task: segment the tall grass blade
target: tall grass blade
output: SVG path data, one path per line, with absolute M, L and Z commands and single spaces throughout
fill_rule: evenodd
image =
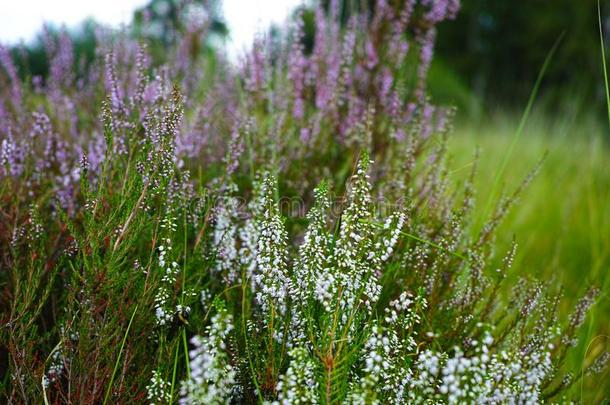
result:
M 603 34 L 601 15 L 601 9 L 599 0 L 598 0 L 597 5 L 599 29 L 600 40 L 601 54 L 603 71 L 605 88 L 605 93 L 607 109 L 609 128 L 610 126 L 610 93 L 608 79 L 607 66 L 605 54 L 605 46 Z
M 132 324 L 133 320 L 138 309 L 138 305 L 136 305 L 129 322 L 123 338 L 121 344 L 117 359 L 115 363 L 114 369 L 109 382 L 106 392 L 103 404 L 106 405 L 110 394 L 115 376 L 118 369 L 121 357 L 128 334 Z
M 484 211 L 485 217 L 489 216 L 494 199 L 498 192 L 498 187 L 502 178 L 507 165 L 513 153 L 517 143 L 521 136 L 526 123 L 528 119 L 533 105 L 538 93 L 540 85 L 544 77 L 552 59 L 558 48 L 566 32 L 563 32 L 557 39 L 547 55 L 538 74 L 536 81 L 533 87 L 525 109 L 522 115 L 517 129 L 512 138 L 511 143 L 497 172 L 493 182 L 486 207 Z

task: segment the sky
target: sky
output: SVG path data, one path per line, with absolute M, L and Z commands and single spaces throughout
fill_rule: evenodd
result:
M 148 3 L 148 0 L 0 0 L 0 43 L 16 44 L 21 40 L 28 41 L 34 38 L 44 22 L 48 22 L 58 26 L 64 24 L 68 27 L 75 26 L 88 17 L 94 17 L 96 21 L 116 27 L 129 22 L 135 9 Z M 223 0 L 223 7 L 224 15 L 231 31 L 231 37 L 228 45 L 230 54 L 234 54 L 239 52 L 250 43 L 257 32 L 267 27 L 272 23 L 280 23 L 284 21 L 290 11 L 304 0 Z
M 223 0 L 223 7 L 224 15 L 228 23 L 231 37 L 229 47 L 229 54 L 241 51 L 250 44 L 256 33 L 266 28 L 272 23 L 282 23 L 286 18 L 291 10 L 303 3 L 303 0 Z

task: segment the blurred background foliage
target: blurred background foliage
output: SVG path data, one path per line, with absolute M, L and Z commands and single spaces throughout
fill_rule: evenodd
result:
M 483 113 L 495 110 L 520 108 L 524 105 L 545 57 L 559 36 L 565 32 L 561 45 L 546 74 L 538 103 L 551 113 L 572 114 L 593 114 L 601 117 L 605 112 L 600 55 L 596 0 L 531 0 L 516 3 L 503 0 L 464 0 L 457 19 L 443 23 L 439 29 L 435 56 L 429 79 L 429 91 L 437 103 L 456 105 L 461 111 L 460 117 L 468 119 L 480 119 Z M 222 17 L 221 0 L 197 0 L 188 6 L 179 0 L 151 0 L 149 4 L 135 11 L 130 34 L 147 40 L 151 54 L 158 62 L 162 61 L 165 49 L 173 45 L 178 33 L 185 30 L 190 18 L 200 18 L 204 12 L 211 20 L 206 42 L 192 52 L 209 52 L 229 36 L 229 27 Z M 48 68 L 44 46 L 44 35 L 59 36 L 59 27 L 45 27 L 35 42 L 13 46 L 12 51 L 17 58 L 22 76 L 46 76 Z M 94 20 L 86 20 L 81 26 L 68 32 L 75 44 L 75 61 L 90 61 L 94 56 L 95 32 L 99 26 Z M 313 39 L 313 14 L 307 5 L 303 14 L 307 34 L 305 47 L 311 47 Z M 344 21 L 348 19 L 354 7 L 362 7 L 366 2 L 344 0 L 341 8 Z M 608 26 L 610 7 L 602 2 L 603 25 Z M 368 0 L 368 7 L 373 9 L 375 0 Z M 327 7 L 330 0 L 321 0 Z
M 538 102 L 550 113 L 593 114 L 600 116 L 606 114 L 601 63 L 597 0 L 532 0 L 517 2 L 502 0 L 462 0 L 461 8 L 456 19 L 439 25 L 435 54 L 429 78 L 429 91 L 435 102 L 457 106 L 461 111 L 462 118 L 480 119 L 483 113 L 489 113 L 501 109 L 523 108 L 526 102 L 545 58 L 557 40 L 563 35 L 560 45 L 545 76 Z M 601 1 L 601 13 L 604 31 L 607 36 L 610 26 L 610 2 Z M 343 0 L 342 17 L 346 22 L 354 7 L 362 7 L 358 1 Z M 377 0 L 367 0 L 368 7 L 372 9 Z M 322 0 L 323 5 L 329 6 L 330 0 Z
M 557 39 L 565 33 L 558 50 L 545 76 L 542 91 L 542 102 L 552 113 L 575 109 L 604 114 L 603 76 L 601 66 L 597 5 L 597 0 L 532 0 L 517 2 L 498 0 L 464 0 L 458 18 L 440 26 L 437 46 L 436 73 L 431 79 L 431 83 L 446 81 L 453 79 L 457 82 L 444 91 L 448 84 L 432 87 L 443 99 L 472 108 L 464 103 L 475 98 L 480 104 L 492 107 L 498 103 L 504 106 L 520 107 L 524 105 L 545 57 Z M 607 27 L 610 4 L 602 1 L 602 20 Z

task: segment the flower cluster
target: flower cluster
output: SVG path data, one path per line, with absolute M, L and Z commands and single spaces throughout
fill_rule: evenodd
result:
M 333 302 L 337 296 L 337 286 L 334 273 L 331 268 L 329 250 L 332 239 L 329 233 L 326 218 L 327 212 L 330 207 L 330 200 L 326 183 L 322 183 L 314 190 L 315 204 L 307 216 L 309 223 L 299 250 L 299 259 L 294 270 L 294 295 L 296 304 L 306 306 L 313 304 L 310 299 L 313 291 L 313 298 L 323 305 L 326 311 L 330 311 Z M 299 318 L 299 311 L 294 316 L 295 331 L 305 327 L 303 320 Z
M 306 349 L 301 347 L 298 347 L 291 350 L 289 354 L 290 358 L 290 364 L 285 373 L 281 376 L 276 388 L 278 395 L 278 399 L 277 404 L 287 405 L 294 404 L 309 404 L 313 405 L 318 403 L 317 390 L 317 382 L 315 376 L 315 365 Z
M 238 216 L 238 200 L 230 195 L 221 199 L 215 208 L 215 222 L 213 238 L 213 245 L 215 249 L 215 271 L 221 274 L 225 279 L 228 286 L 236 283 L 240 276 L 239 269 L 240 265 L 237 244 L 237 236 L 238 228 L 236 224 Z M 236 186 L 230 184 L 227 188 L 227 195 L 236 191 Z
M 151 404 L 156 405 L 156 404 L 161 405 L 169 403 L 171 400 L 170 387 L 170 383 L 163 379 L 159 371 L 154 370 L 149 384 L 146 388 L 147 392 L 147 399 Z
M 52 354 L 51 359 L 51 364 L 48 369 L 45 375 L 43 375 L 43 383 L 46 389 L 51 384 L 55 382 L 60 378 L 62 373 L 64 370 L 64 363 L 65 359 L 60 350 L 57 350 Z
M 372 205 L 371 186 L 368 180 L 368 167 L 370 163 L 367 155 L 359 161 L 356 172 L 353 176 L 348 193 L 348 205 L 342 215 L 339 233 L 334 252 L 334 256 L 339 272 L 339 279 L 340 287 L 343 291 L 341 299 L 341 305 L 346 316 L 351 312 L 364 294 L 364 302 L 368 309 L 377 301 L 380 293 L 380 287 L 375 276 L 375 272 L 379 265 L 379 258 L 373 244 Z
M 543 385 L 552 369 L 550 347 L 545 347 L 528 354 L 507 352 L 503 350 L 496 353 L 489 352 L 494 338 L 486 333 L 481 341 L 472 341 L 471 355 L 466 355 L 461 347 L 454 347 L 452 355 L 427 350 L 419 355 L 416 363 L 414 375 L 408 382 L 409 388 L 408 401 L 415 403 L 425 403 L 424 398 L 432 398 L 453 404 L 466 402 L 489 403 L 537 403 L 541 401 Z
M 220 310 L 212 319 L 211 324 L 207 327 L 205 336 L 195 336 L 190 340 L 194 348 L 189 352 L 190 360 L 190 377 L 182 382 L 180 393 L 182 397 L 179 402 L 183 404 L 223 404 L 229 402 L 236 384 L 236 371 L 230 361 L 228 350 L 228 337 L 233 327 L 231 315 L 224 310 Z
M 399 352 L 401 346 L 395 333 L 390 331 L 385 333 L 380 326 L 374 325 L 367 340 L 364 345 L 362 359 L 364 364 L 360 371 L 360 378 L 354 382 L 348 399 L 349 403 L 358 404 L 380 404 L 383 393 L 392 395 L 395 390 L 395 376 L 396 371 L 395 358 Z
M 159 266 L 163 273 L 160 286 L 155 296 L 155 313 L 158 325 L 161 326 L 165 325 L 171 322 L 174 317 L 173 305 L 171 304 L 173 295 L 173 288 L 176 281 L 176 278 L 180 271 L 179 265 L 174 260 L 170 263 L 166 263 L 166 254 L 172 250 L 170 239 L 166 240 L 166 245 L 160 245 L 158 249 L 159 251 L 159 256 L 158 260 Z M 184 308 L 177 308 L 176 311 L 183 309 Z
M 256 255 L 257 271 L 254 277 L 257 287 L 257 300 L 263 311 L 268 317 L 276 313 L 281 316 L 286 313 L 286 303 L 291 282 L 288 274 L 287 241 L 287 234 L 277 204 L 275 196 L 277 189 L 277 179 L 272 174 L 268 174 L 263 177 L 260 189 L 260 205 L 262 211 L 256 223 L 258 235 Z

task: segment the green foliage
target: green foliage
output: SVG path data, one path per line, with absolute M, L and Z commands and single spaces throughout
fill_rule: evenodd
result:
M 561 0 L 552 1 L 536 0 L 516 4 L 500 0 L 474 0 L 463 2 L 461 11 L 456 20 L 440 27 L 438 47 L 438 58 L 453 68 L 466 84 L 481 96 L 520 105 L 526 100 L 530 89 L 528 83 L 533 82 L 544 55 L 563 31 L 566 35 L 556 59 L 549 69 L 544 93 L 553 98 L 552 105 L 560 107 L 566 95 L 598 100 L 601 72 L 599 61 L 599 35 L 595 29 L 597 25 L 597 0 L 585 0 L 581 1 Z M 602 1 L 602 19 L 607 18 L 609 12 Z

